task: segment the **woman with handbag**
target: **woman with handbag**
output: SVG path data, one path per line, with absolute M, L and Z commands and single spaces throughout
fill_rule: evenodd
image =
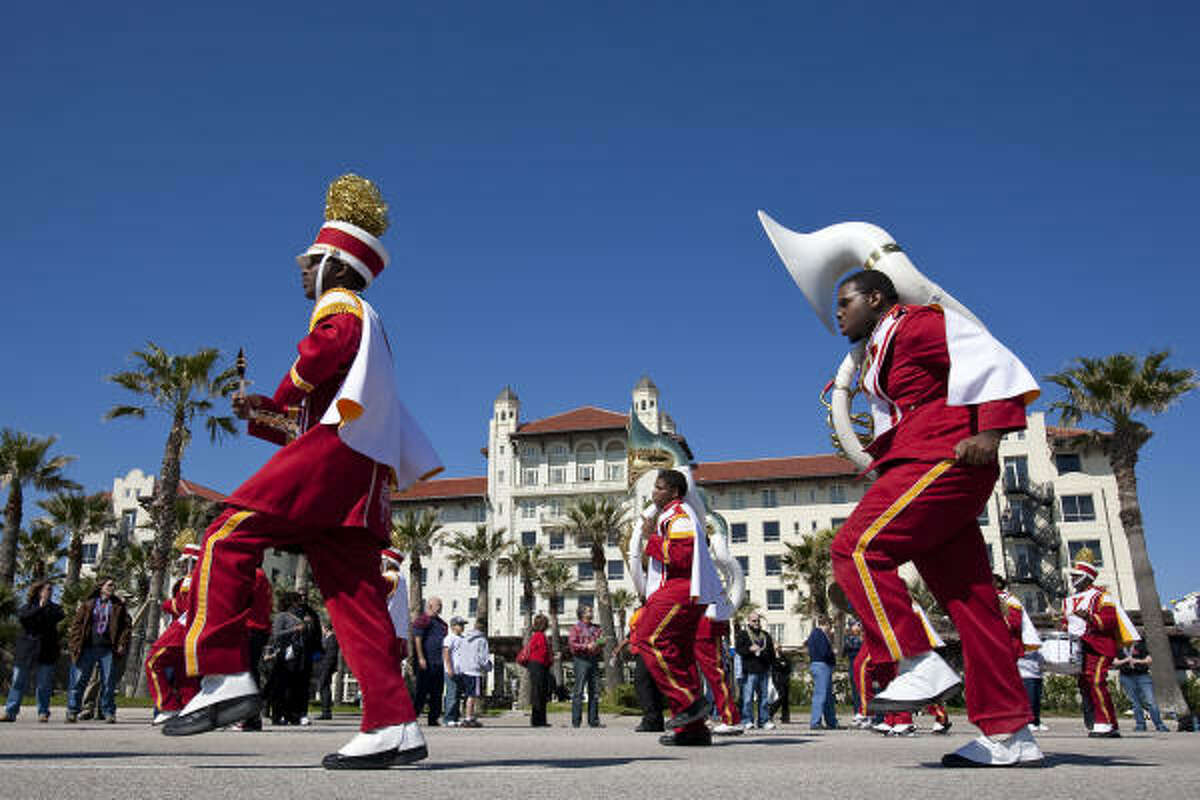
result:
M 537 614 L 532 621 L 532 631 L 529 640 L 517 655 L 517 662 L 529 670 L 531 697 L 531 710 L 530 723 L 532 727 L 549 727 L 546 717 L 546 708 L 549 695 L 550 669 L 553 663 L 553 659 L 545 633 L 550 621 L 544 614 Z

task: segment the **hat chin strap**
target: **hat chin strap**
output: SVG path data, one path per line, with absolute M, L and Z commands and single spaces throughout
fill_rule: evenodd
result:
M 315 298 L 319 300 L 322 295 L 323 281 L 324 272 L 331 254 L 326 252 L 323 256 L 317 270 L 315 282 Z

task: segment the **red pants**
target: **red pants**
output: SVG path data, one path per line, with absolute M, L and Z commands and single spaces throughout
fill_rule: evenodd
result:
M 150 648 L 144 667 L 147 678 L 147 686 L 155 708 L 161 711 L 179 711 L 192 699 L 199 689 L 199 679 L 186 675 L 184 660 L 184 640 L 186 628 L 177 621 L 171 623 Z M 172 675 L 168 677 L 168 670 L 172 670 Z
M 869 702 L 873 698 L 876 685 L 881 690 L 885 688 L 897 674 L 898 664 L 894 661 L 874 662 L 865 646 L 859 650 L 852 667 L 853 674 L 852 678 L 855 682 L 859 693 L 860 705 L 856 712 L 862 716 L 871 716 L 868 711 Z
M 707 606 L 695 604 L 690 600 L 690 579 L 669 579 L 649 597 L 638 621 L 638 630 L 644 632 L 634 646 L 642 658 L 650 674 L 665 697 L 673 714 L 681 713 L 702 696 L 699 676 L 694 666 L 695 643 L 697 628 Z M 688 727 L 704 726 L 703 720 Z
M 1077 680 L 1081 695 L 1090 699 L 1093 713 L 1093 723 L 1110 724 L 1114 729 L 1118 729 L 1118 720 L 1107 682 L 1107 673 L 1112 661 L 1111 657 L 1104 656 L 1085 647 L 1082 668 Z
M 364 528 L 312 529 L 279 517 L 228 507 L 206 531 L 200 558 L 192 578 L 190 623 L 185 640 L 186 669 L 189 675 L 238 673 L 249 669 L 247 621 L 251 608 L 255 572 L 267 547 L 300 547 L 307 557 L 316 583 L 323 595 L 343 656 L 359 682 L 363 699 L 362 731 L 414 721 L 415 713 L 400 669 L 395 633 L 387 609 L 388 584 L 379 571 L 379 541 Z
M 695 662 L 713 694 L 714 704 L 723 723 L 734 726 L 740 722 L 740 715 L 736 705 L 732 699 L 726 673 L 723 667 L 722 650 L 724 636 L 729 632 L 729 621 L 714 621 L 703 615 L 698 626 L 694 647 Z
M 1009 633 L 999 609 L 986 550 L 976 519 L 999 475 L 997 466 L 966 466 L 945 460 L 937 463 L 904 462 L 889 468 L 875 481 L 840 530 L 832 546 L 835 578 L 862 619 L 865 647 L 874 662 L 894 661 L 928 652 L 932 646 L 897 569 L 912 560 L 931 592 L 949 613 L 961 637 L 965 670 L 965 690 L 969 719 L 986 734 L 1006 734 L 1017 730 L 1032 719 L 1026 694 L 1012 657 Z

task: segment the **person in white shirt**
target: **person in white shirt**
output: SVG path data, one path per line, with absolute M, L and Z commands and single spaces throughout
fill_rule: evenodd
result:
M 477 620 L 474 628 L 462 636 L 462 640 L 456 648 L 454 656 L 455 681 L 459 698 L 465 698 L 465 717 L 460 724 L 464 727 L 482 727 L 477 717 L 479 700 L 482 694 L 483 673 L 491 669 L 492 664 L 483 620 Z
M 448 727 L 458 727 L 460 723 L 460 710 L 456 668 L 459 650 L 464 642 L 463 632 L 466 622 L 464 618 L 456 616 L 450 620 L 449 629 L 443 641 L 442 649 L 445 678 L 445 689 L 442 724 Z

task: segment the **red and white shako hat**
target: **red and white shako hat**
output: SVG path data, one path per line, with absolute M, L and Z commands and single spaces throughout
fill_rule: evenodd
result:
M 392 564 L 397 568 L 400 568 L 405 557 L 403 553 L 395 548 L 386 548 L 381 551 L 381 559 L 385 562 Z
M 1069 573 L 1074 576 L 1084 576 L 1094 581 L 1098 575 L 1098 570 L 1090 560 L 1091 552 L 1085 548 L 1077 554 L 1077 559 L 1069 569 Z
M 199 544 L 190 543 L 183 546 L 179 560 L 197 559 L 201 556 L 202 549 Z
M 302 266 L 311 258 L 333 257 L 345 262 L 358 272 L 368 286 L 390 262 L 388 254 L 379 238 L 388 229 L 387 205 L 375 184 L 363 177 L 350 173 L 334 180 L 330 185 L 326 197 L 325 222 L 320 229 L 314 243 L 296 259 Z

